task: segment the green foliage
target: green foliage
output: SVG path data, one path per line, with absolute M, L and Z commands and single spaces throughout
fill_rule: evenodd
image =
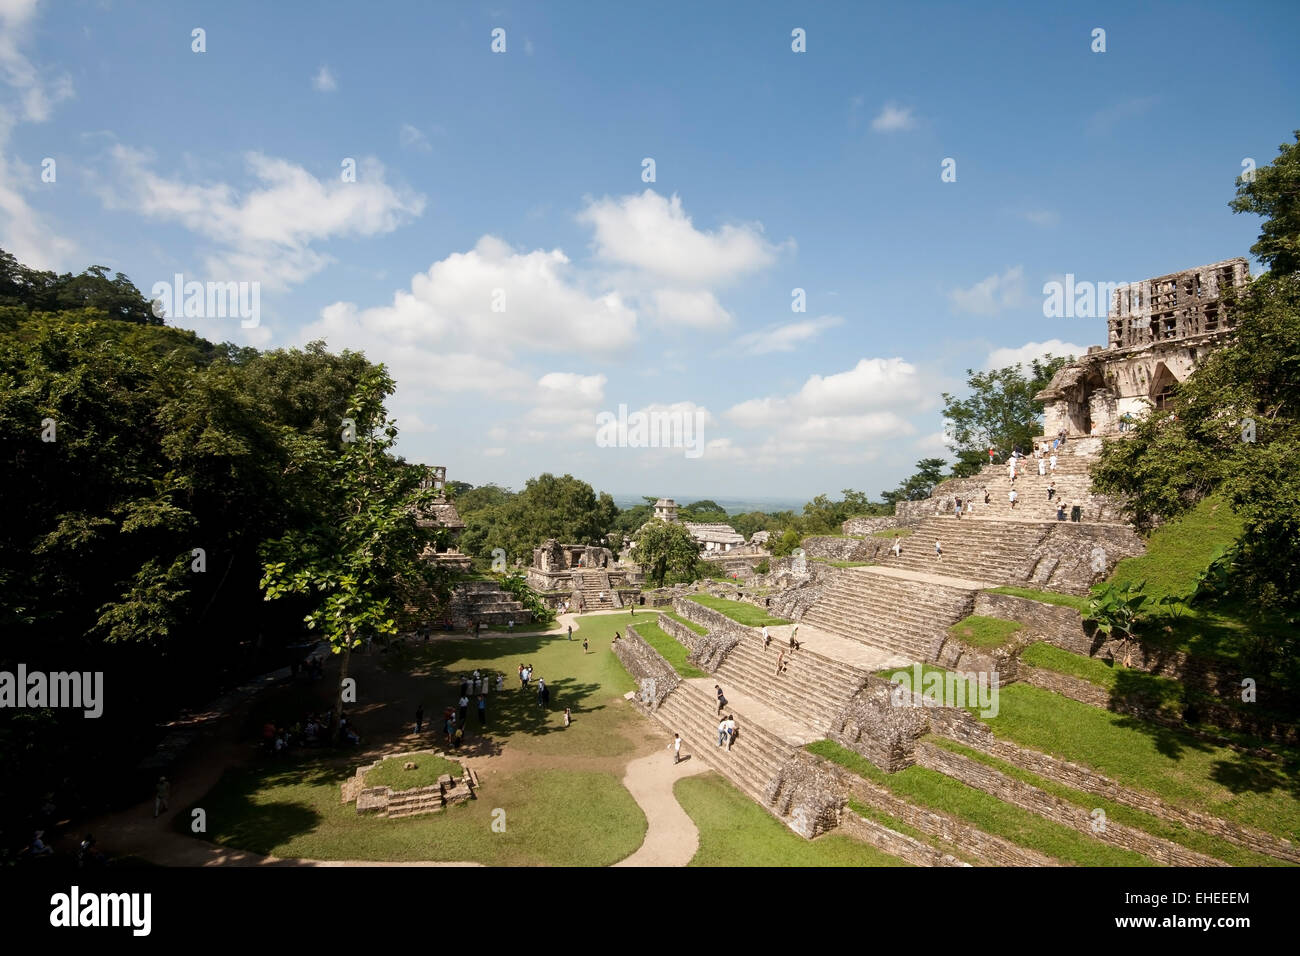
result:
M 1000 647 L 1006 644 L 1009 638 L 1024 627 L 1020 622 L 976 615 L 971 615 L 955 624 L 949 629 L 949 633 L 958 640 L 973 647 L 988 649 Z
M 800 531 L 805 535 L 825 533 L 838 533 L 843 522 L 853 516 L 882 516 L 892 512 L 891 502 L 871 502 L 865 493 L 851 489 L 843 489 L 844 500 L 834 501 L 826 495 L 819 495 L 805 505 Z
M 1053 376 L 1070 358 L 1048 356 L 1043 360 L 1035 359 L 1030 363 L 1027 375 L 1022 364 L 984 372 L 967 371 L 970 395 L 963 400 L 944 392 L 943 415 L 948 424 L 949 447 L 958 457 L 959 476 L 972 474 L 977 470 L 981 455 L 987 460 L 987 449 L 992 447 L 1006 454 L 1018 447 L 1023 451 L 1031 447 L 1033 438 L 1041 433 L 1042 404 L 1033 400 L 1034 396 L 1048 385 Z
M 658 588 L 668 584 L 694 581 L 704 569 L 698 557 L 698 545 L 687 530 L 681 524 L 652 520 L 640 531 L 632 552 L 632 559 L 644 569 L 648 580 Z
M 791 555 L 794 550 L 800 546 L 801 536 L 797 531 L 792 528 L 786 530 L 777 538 L 769 539 L 769 549 L 774 556 L 783 557 Z
M 644 620 L 637 620 L 631 625 L 641 637 L 655 649 L 674 669 L 683 679 L 703 678 L 709 675 L 690 663 L 688 649 L 660 628 L 654 621 L 654 617 L 646 615 Z
M 553 624 L 556 618 L 553 610 L 539 598 L 535 591 L 527 583 L 526 574 L 521 571 L 510 571 L 500 575 L 496 579 L 500 586 L 532 613 L 534 621 L 540 625 Z
M 770 573 L 770 564 L 769 559 L 763 557 L 754 567 L 754 572 L 760 575 L 764 575 Z
M 104 317 L 138 324 L 160 326 L 164 323 L 152 314 L 150 304 L 127 277 L 118 272 L 112 280 L 107 278 L 107 267 L 94 265 L 76 277 L 69 273 L 61 275 L 24 266 L 10 253 L 0 249 L 0 307 L 8 307 L 33 313 L 42 312 L 51 313 L 90 310 Z
M 690 600 L 723 614 L 740 624 L 751 627 L 761 627 L 767 625 L 782 625 L 791 623 L 788 619 L 772 616 L 762 608 L 746 602 L 729 600 L 705 594 L 694 594 L 686 598 Z
M 1259 238 L 1250 251 L 1276 274 L 1285 275 L 1300 272 L 1300 129 L 1293 134 L 1297 142 L 1280 144 L 1278 157 L 1269 165 L 1256 169 L 1253 181 L 1238 178 L 1237 197 L 1229 204 L 1234 212 L 1250 212 L 1265 218 Z
M 1107 583 L 1094 589 L 1087 612 L 1083 616 L 1084 621 L 1092 623 L 1097 631 L 1109 638 L 1115 636 L 1126 642 L 1134 638 L 1134 630 L 1150 599 L 1144 592 L 1145 582 L 1130 582 L 1122 585 Z
M 619 511 L 608 493 L 597 494 L 589 484 L 566 474 L 560 477 L 546 473 L 528 480 L 522 492 L 514 493 L 494 485 L 487 485 L 462 492 L 456 500 L 458 510 L 466 526 L 460 541 L 462 550 L 481 559 L 490 559 L 493 549 L 503 548 L 511 564 L 517 558 L 530 564 L 533 550 L 551 537 L 565 544 L 604 545 L 606 535 L 612 530 Z
M 935 485 L 944 480 L 945 460 L 938 458 L 925 458 L 916 463 L 917 472 L 891 491 L 883 491 L 881 496 L 892 515 L 898 501 L 919 501 L 929 497 Z

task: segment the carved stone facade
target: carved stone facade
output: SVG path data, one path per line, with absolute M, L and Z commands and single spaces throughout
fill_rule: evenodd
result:
M 1235 258 L 1115 288 L 1108 318 L 1108 345 L 1091 347 L 1083 358 L 1060 369 L 1036 399 L 1045 404 L 1045 435 L 1054 436 L 1064 429 L 1071 436 L 1116 434 L 1126 422 L 1143 417 L 1151 407 L 1162 408 L 1176 384 L 1184 382 L 1206 355 L 1224 342 L 1232 327 L 1232 317 L 1223 300 L 1226 289 L 1245 286 L 1251 279 L 1245 258 Z
M 416 522 L 422 527 L 437 527 L 447 531 L 446 542 L 436 551 L 427 552 L 424 557 L 467 571 L 471 565 L 470 557 L 459 552 L 458 542 L 465 525 L 454 504 L 446 495 L 446 466 L 425 466 L 426 473 L 420 484 L 421 490 L 433 489 L 436 493 L 436 499 L 420 511 Z

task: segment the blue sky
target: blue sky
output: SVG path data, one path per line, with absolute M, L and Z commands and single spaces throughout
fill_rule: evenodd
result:
M 1105 342 L 1104 318 L 1044 318 L 1042 285 L 1069 273 L 1086 282 L 1127 282 L 1248 253 L 1260 224 L 1226 208 L 1244 159 L 1269 163 L 1300 116 L 1300 6 L 1188 4 L 961 5 L 598 3 L 166 4 L 0 0 L 0 245 L 32 264 L 76 272 L 94 262 L 127 273 L 146 294 L 179 271 L 187 280 L 261 283 L 259 326 L 219 317 L 169 318 L 210 338 L 276 348 L 322 338 L 386 362 L 399 381 L 393 401 L 405 456 L 447 466 L 450 478 L 515 486 L 541 471 L 571 472 L 614 494 L 804 498 L 853 486 L 876 495 L 943 448 L 940 392 L 960 391 L 965 370 Z M 699 416 L 704 451 L 596 446 L 596 414 L 623 406 Z M 794 28 L 806 31 L 806 53 L 791 50 Z M 794 288 L 805 289 L 806 312 L 791 311 Z M 955 159 L 955 182 L 941 181 L 943 159 Z M 44 159 L 55 159 L 56 181 L 41 181 Z M 1105 52 L 1092 52 L 1094 28 L 1105 29 Z M 192 51 L 194 28 L 205 30 L 205 53 Z M 346 158 L 356 160 L 356 182 L 341 179 Z M 505 30 L 505 52 L 491 51 L 496 28 Z M 655 181 L 643 181 L 644 158 L 655 160 Z

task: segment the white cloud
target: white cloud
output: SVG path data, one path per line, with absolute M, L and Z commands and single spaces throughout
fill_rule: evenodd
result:
M 1021 217 L 1032 224 L 1043 227 L 1051 227 L 1057 225 L 1060 219 L 1059 215 L 1055 210 L 1047 209 L 1032 209 L 1022 213 Z
M 382 359 L 431 391 L 448 392 L 467 387 L 527 401 L 557 390 L 538 383 L 509 363 L 518 350 L 609 355 L 627 347 L 636 339 L 637 315 L 616 292 L 588 292 L 561 250 L 518 252 L 496 237 L 485 236 L 468 252 L 451 254 L 412 278 L 409 288 L 396 291 L 391 304 L 363 309 L 343 301 L 322 309 L 321 318 L 302 331 L 303 341 L 325 336 L 334 348 L 349 347 L 363 349 L 373 358 Z M 589 394 L 597 381 L 592 377 L 578 377 Z M 546 384 L 571 380 L 544 376 Z
M 830 315 L 774 326 L 739 336 L 731 346 L 741 354 L 758 355 L 776 352 L 791 352 L 798 346 L 814 340 L 826 329 L 843 324 L 843 319 L 838 316 Z
M 698 285 L 730 281 L 775 262 L 779 248 L 768 242 L 757 224 L 725 225 L 715 232 L 699 231 L 683 210 L 680 198 L 674 194 L 670 200 L 648 188 L 643 194 L 589 201 L 577 218 L 595 229 L 594 248 L 600 258 L 676 282 Z
M 72 240 L 59 236 L 54 228 L 28 201 L 27 196 L 42 188 L 55 188 L 40 181 L 40 170 L 11 156 L 7 149 L 11 130 L 20 122 L 47 122 L 58 103 L 73 96 L 72 80 L 66 73 L 52 74 L 32 63 L 23 50 L 30 40 L 30 27 L 36 16 L 36 0 L 3 0 L 0 4 L 0 78 L 5 86 L 5 95 L 0 100 L 0 245 L 22 262 L 39 268 L 64 269 L 77 246 Z
M 1042 359 L 1049 354 L 1057 357 L 1068 356 L 1081 356 L 1087 353 L 1087 347 L 1055 339 L 1042 342 L 1030 342 L 1018 347 L 1012 348 L 1005 347 L 992 350 L 988 355 L 985 365 L 985 369 L 1001 369 L 1018 363 L 1027 366 L 1034 359 Z
M 990 275 L 966 289 L 954 289 L 948 295 L 954 306 L 960 311 L 983 315 L 995 315 L 1005 310 L 1021 306 L 1026 302 L 1023 267 L 1018 265 L 1008 269 L 1000 275 Z
M 861 359 L 853 369 L 827 376 L 813 375 L 793 395 L 752 399 L 738 404 L 727 410 L 725 417 L 739 427 L 768 429 L 783 446 L 794 444 L 800 447 L 830 443 L 871 441 L 911 434 L 915 429 L 896 409 L 917 407 L 930 399 L 926 385 L 915 366 L 899 358 L 883 359 Z
M 322 65 L 319 70 L 312 79 L 313 88 L 319 92 L 333 92 L 337 90 L 337 83 L 336 79 L 330 70 L 327 65 Z
M 872 129 L 879 132 L 889 132 L 905 130 L 913 128 L 916 122 L 911 107 L 901 107 L 889 102 L 872 121 Z
M 659 322 L 666 325 L 677 325 L 703 329 L 725 329 L 733 323 L 733 317 L 718 301 L 712 292 L 703 290 L 659 289 L 654 292 L 652 297 L 656 316 Z
M 205 262 L 213 278 L 257 279 L 273 290 L 297 284 L 323 269 L 332 259 L 312 247 L 314 243 L 338 237 L 368 237 L 390 232 L 424 212 L 424 196 L 386 184 L 384 166 L 372 158 L 359 161 L 356 182 L 343 182 L 340 176 L 319 178 L 291 162 L 254 152 L 244 155 L 249 172 L 260 185 L 242 192 L 228 183 L 193 183 L 161 176 L 149 168 L 150 156 L 141 151 L 117 144 L 111 150 L 116 182 L 98 188 L 106 207 L 132 210 L 147 218 L 176 222 L 217 246 Z
M 402 146 L 424 152 L 430 152 L 432 147 L 425 133 L 410 123 L 403 123 L 399 131 L 399 140 Z

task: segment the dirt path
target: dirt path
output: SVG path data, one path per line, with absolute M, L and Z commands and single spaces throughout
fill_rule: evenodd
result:
M 623 782 L 645 814 L 648 822 L 648 829 L 642 845 L 634 854 L 614 865 L 621 867 L 685 867 L 698 851 L 699 837 L 696 826 L 677 801 L 673 792 L 674 783 L 683 777 L 706 772 L 710 769 L 698 760 L 688 758 L 674 765 L 670 749 L 630 761 Z

